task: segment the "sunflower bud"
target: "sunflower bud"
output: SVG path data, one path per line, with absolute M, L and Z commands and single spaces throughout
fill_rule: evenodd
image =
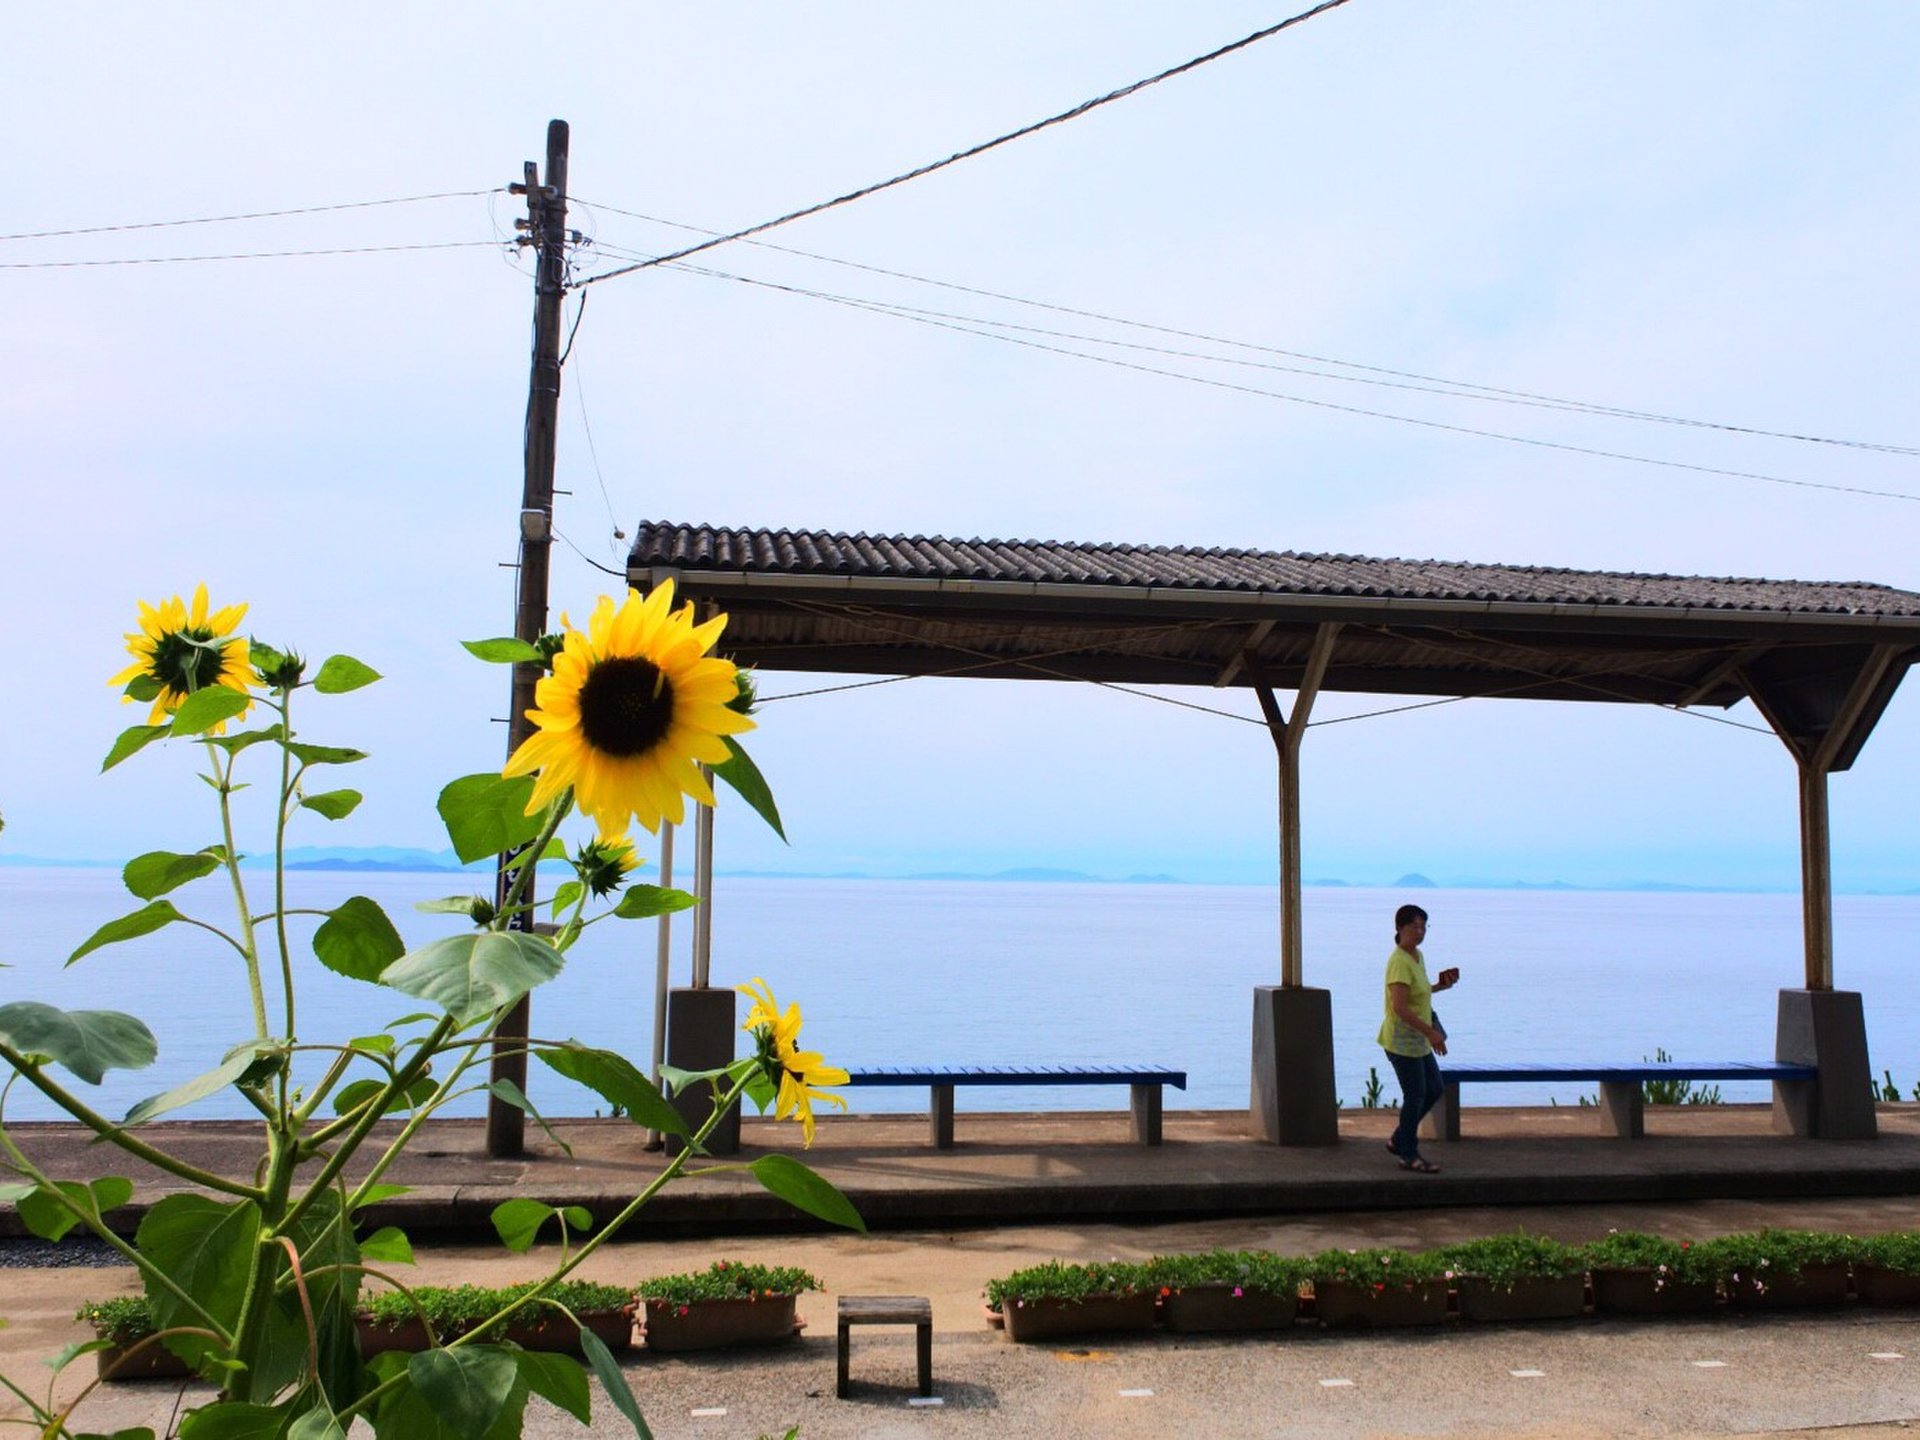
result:
M 743 668 L 735 671 L 736 695 L 726 703 L 728 708 L 742 715 L 750 715 L 754 713 L 758 705 L 756 680 L 752 672 Z
M 603 837 L 578 848 L 573 864 L 580 880 L 595 898 L 603 898 L 619 891 L 627 876 L 639 863 L 631 844 L 625 837 Z
M 279 691 L 290 691 L 300 685 L 305 663 L 304 659 L 292 651 L 282 651 L 254 640 L 250 645 L 250 660 L 262 684 Z
M 490 926 L 495 918 L 496 912 L 494 905 L 483 897 L 476 896 L 471 899 L 468 912 L 474 925 L 484 928 Z
M 564 632 L 540 635 L 534 643 L 535 647 L 540 653 L 542 666 L 551 673 L 553 667 L 554 659 L 564 647 L 565 637 Z

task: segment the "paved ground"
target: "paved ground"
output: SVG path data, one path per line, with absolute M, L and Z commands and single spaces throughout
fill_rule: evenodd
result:
M 653 1227 L 594 1256 L 585 1275 L 623 1283 L 728 1257 L 808 1266 L 830 1287 L 802 1301 L 806 1336 L 781 1349 L 676 1359 L 635 1354 L 627 1371 L 658 1436 L 683 1436 L 919 1436 L 1102 1437 L 1131 1434 L 1320 1436 L 1459 1435 L 1534 1437 L 1899 1434 L 1920 1416 L 1920 1313 L 1850 1311 L 1824 1317 L 1728 1317 L 1686 1322 L 1592 1321 L 1363 1337 L 1301 1331 L 1277 1340 L 1176 1337 L 1017 1347 L 986 1325 L 979 1298 L 987 1278 L 1042 1259 L 1130 1258 L 1223 1245 L 1305 1252 L 1333 1245 L 1427 1245 L 1518 1226 L 1577 1242 L 1620 1226 L 1699 1236 L 1775 1223 L 1867 1232 L 1920 1225 L 1920 1119 L 1911 1107 L 1888 1107 L 1879 1143 L 1825 1146 L 1770 1137 L 1764 1110 L 1722 1109 L 1654 1116 L 1648 1142 L 1609 1142 L 1590 1133 L 1591 1111 L 1470 1112 L 1468 1141 L 1431 1150 L 1447 1171 L 1432 1179 L 1402 1175 L 1378 1149 L 1384 1116 L 1349 1115 L 1333 1151 L 1275 1151 L 1235 1135 L 1236 1116 L 1169 1116 L 1169 1145 L 1156 1152 L 1081 1133 L 1072 1117 L 962 1117 L 961 1132 L 995 1136 L 943 1154 L 924 1149 L 922 1121 L 829 1123 L 810 1159 L 863 1197 L 963 1195 L 959 1224 L 897 1227 L 868 1235 L 769 1232 L 761 1218 L 715 1199 L 744 1191 L 711 1189 L 683 1198 L 683 1214 L 705 1221 Z M 459 1126 L 442 1127 L 409 1162 L 415 1229 L 434 1216 L 471 1221 L 508 1193 L 610 1198 L 661 1162 L 637 1150 L 623 1126 L 568 1127 L 577 1155 L 487 1162 Z M 81 1334 L 70 1318 L 79 1302 L 131 1288 L 131 1270 L 0 1270 L 0 1371 L 44 1375 L 35 1362 Z M 909 1332 L 856 1331 L 853 1398 L 833 1399 L 833 1304 L 842 1293 L 922 1293 L 934 1301 L 937 1407 L 913 1408 Z M 491 1245 L 436 1244 L 421 1253 L 422 1281 L 503 1283 L 540 1274 L 542 1256 L 510 1257 Z M 176 1391 L 117 1385 L 88 1403 L 89 1428 L 167 1424 Z M 29 1136 L 29 1147 L 71 1174 L 98 1173 L 99 1154 L 50 1129 Z M 217 1127 L 154 1127 L 154 1135 L 206 1159 L 238 1152 L 239 1138 Z M 1203 1193 L 1212 1176 L 1245 1192 L 1206 1218 L 1182 1218 L 1166 1199 Z M 1002 1206 L 1075 1203 L 1081 1212 L 1041 1223 L 984 1223 L 997 1195 Z M 1531 1194 L 1586 1185 L 1591 1203 L 1521 1204 Z M 1686 1199 L 1701 1174 L 1747 1198 Z M 541 1412 L 529 1434 L 580 1433 L 554 1411 Z M 594 1435 L 631 1433 L 599 1399 Z M 749 1151 L 790 1137 L 748 1125 Z M 1265 1213 L 1219 1214 L 1253 1208 L 1258 1183 L 1274 1187 Z

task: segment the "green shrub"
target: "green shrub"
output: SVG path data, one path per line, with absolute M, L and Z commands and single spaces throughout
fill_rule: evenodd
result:
M 1859 1248 L 1854 1257 L 1855 1263 L 1868 1264 L 1886 1270 L 1906 1274 L 1920 1274 L 1920 1231 L 1901 1231 L 1860 1238 L 1858 1242 Z
M 534 1282 L 499 1288 L 464 1285 L 456 1287 L 423 1286 L 413 1289 L 411 1298 L 397 1290 L 368 1295 L 363 1300 L 360 1312 L 382 1325 L 397 1326 L 422 1314 L 435 1331 L 443 1336 L 469 1330 L 534 1289 Z M 535 1321 L 559 1316 L 548 1302 L 554 1302 L 577 1314 L 614 1311 L 632 1302 L 632 1292 L 624 1287 L 593 1282 L 568 1280 L 554 1284 L 540 1302 L 520 1312 L 516 1320 Z
M 1506 1287 L 1528 1279 L 1561 1279 L 1585 1274 L 1586 1260 L 1584 1252 L 1545 1237 L 1518 1232 L 1508 1235 L 1494 1236 L 1441 1247 L 1438 1253 L 1454 1274 L 1472 1276 Z
M 1810 1266 L 1850 1263 L 1861 1252 L 1863 1243 L 1851 1236 L 1807 1230 L 1765 1229 L 1757 1232 L 1733 1234 L 1700 1243 L 1694 1249 L 1698 1263 L 1708 1268 L 1718 1282 L 1729 1289 L 1750 1287 L 1763 1288 L 1773 1277 L 1794 1277 Z
M 1719 1277 L 1710 1256 L 1703 1256 L 1700 1246 L 1691 1241 L 1677 1241 L 1635 1231 L 1612 1231 L 1605 1237 L 1582 1248 L 1589 1269 L 1644 1269 L 1654 1272 L 1656 1288 L 1663 1288 L 1665 1284 L 1714 1284 Z
M 115 1346 L 124 1348 L 156 1332 L 157 1328 L 152 1316 L 146 1296 L 138 1295 L 84 1303 L 76 1313 L 75 1318 L 92 1326 L 100 1338 Z
M 1302 1265 L 1305 1276 L 1316 1285 L 1328 1283 L 1352 1283 L 1378 1286 L 1393 1285 L 1405 1286 L 1445 1277 L 1448 1267 L 1438 1251 L 1410 1252 L 1392 1248 L 1332 1249 L 1307 1258 Z
M 642 1282 L 636 1291 L 642 1300 L 683 1305 L 702 1300 L 751 1299 L 769 1296 L 787 1296 L 822 1288 L 818 1278 L 798 1267 L 771 1267 L 721 1259 L 703 1271 L 655 1277 Z
M 1020 1270 L 989 1282 L 985 1290 L 989 1306 L 1001 1310 L 1008 1299 L 1017 1303 L 1044 1299 L 1079 1301 L 1097 1295 L 1131 1295 L 1149 1286 L 1145 1265 L 1118 1261 L 1077 1264 L 1055 1260 Z
M 1303 1273 L 1300 1261 L 1266 1252 L 1216 1250 L 1204 1253 L 1154 1257 L 1142 1267 L 1144 1285 L 1159 1291 L 1177 1291 L 1199 1286 L 1221 1285 L 1280 1295 L 1296 1294 Z

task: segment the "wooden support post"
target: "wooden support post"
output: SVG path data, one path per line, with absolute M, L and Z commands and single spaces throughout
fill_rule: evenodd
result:
M 1804 939 L 1806 989 L 1813 991 L 1830 991 L 1833 987 L 1832 887 L 1827 772 L 1811 759 L 1799 765 L 1799 785 Z
M 955 1085 L 948 1083 L 931 1086 L 930 1131 L 931 1144 L 937 1149 L 949 1149 L 954 1147 Z
M 1162 1143 L 1163 1127 L 1163 1089 L 1160 1083 L 1135 1083 L 1131 1085 L 1130 1108 L 1130 1135 L 1135 1143 L 1158 1146 Z
M 1245 668 L 1255 681 L 1254 687 L 1277 752 L 1278 775 L 1281 965 L 1282 988 L 1300 988 L 1303 984 L 1303 935 L 1301 915 L 1303 885 L 1300 834 L 1300 748 L 1311 710 L 1326 673 L 1339 623 L 1327 621 L 1318 627 L 1296 697 L 1292 717 L 1285 716 L 1251 652 L 1246 653 Z

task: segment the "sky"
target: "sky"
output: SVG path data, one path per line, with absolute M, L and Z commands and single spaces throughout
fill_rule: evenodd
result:
M 296 844 L 444 846 L 432 801 L 444 781 L 503 759 L 507 672 L 469 660 L 457 641 L 509 632 L 532 290 L 503 187 L 543 152 L 547 120 L 568 119 L 579 276 L 686 243 L 686 226 L 733 229 L 866 185 L 1043 117 L 1273 23 L 1287 6 L 975 2 L 964 6 L 391 6 L 373 28 L 327 13 L 248 5 L 40 7 L 10 19 L 17 64 L 0 98 L 17 165 L 0 232 L 68 230 L 458 192 L 455 197 L 242 222 L 0 241 L 8 522 L 0 531 L 12 703 L 0 709 L 0 851 L 103 860 L 218 838 L 186 746 L 97 773 L 114 735 L 143 717 L 108 690 L 135 607 L 206 583 L 270 644 L 359 656 L 389 678 L 355 695 L 306 701 L 305 734 L 372 752 L 349 781 L 369 798 L 346 822 L 308 821 Z M 1911 447 L 1920 288 L 1910 249 L 1920 225 L 1920 11 L 1908 5 L 1352 2 L 1340 10 L 1074 121 L 764 238 L 820 256 L 972 288 L 964 291 L 741 244 L 696 261 L 731 276 L 995 322 L 1323 371 L 1274 351 L 1741 426 Z M 653 269 L 591 286 L 563 379 L 552 607 L 583 619 L 638 519 L 958 536 L 1129 541 L 1920 586 L 1916 503 L 1581 455 L 1315 407 L 1307 399 L 1550 442 L 1830 485 L 1920 494 L 1914 457 L 1460 399 L 1002 330 L 1035 341 L 1296 397 L 1292 401 L 1157 376 L 709 275 Z M 886 874 L 1038 866 L 1261 884 L 1276 871 L 1273 749 L 1263 728 L 1082 685 L 923 680 L 767 705 L 751 747 L 779 794 L 792 844 L 723 808 L 720 867 Z M 1474 701 L 1316 729 L 1302 751 L 1308 876 L 1792 886 L 1798 873 L 1794 767 L 1773 737 L 1647 707 Z M 1914 684 L 1832 792 L 1836 881 L 1844 890 L 1920 887 Z M 58 268 L 48 262 L 443 244 L 375 254 Z M 980 290 L 1266 348 L 1238 350 L 993 299 Z M 1378 697 L 1328 695 L 1318 720 L 1380 708 Z M 766 675 L 769 697 L 817 687 L 819 677 Z M 1250 695 L 1209 691 L 1196 698 L 1254 717 Z

